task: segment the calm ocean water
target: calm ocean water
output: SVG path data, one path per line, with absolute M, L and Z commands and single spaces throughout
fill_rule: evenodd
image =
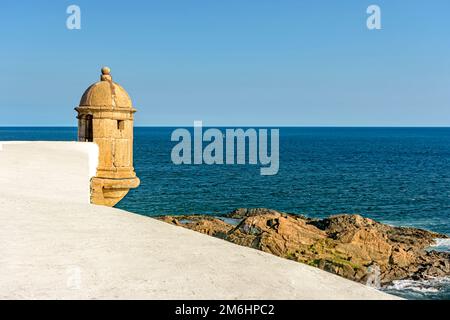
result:
M 173 165 L 169 156 L 175 143 L 170 141 L 170 134 L 174 128 L 135 128 L 134 163 L 137 174 L 141 180 L 141 187 L 131 191 L 117 207 L 145 215 L 179 214 L 196 213 L 212 214 L 225 213 L 239 207 L 265 207 L 315 217 L 321 217 L 341 213 L 358 213 L 385 223 L 423 228 L 450 235 L 450 128 L 280 128 L 280 169 L 276 176 L 260 176 L 259 165 Z M 76 140 L 76 128 L 0 128 L 0 140 Z M 450 298 L 448 280 L 429 287 L 429 282 L 416 288 L 409 283 L 400 283 L 393 289 L 398 290 L 409 297 L 439 297 Z M 448 245 L 444 243 L 442 248 L 448 251 Z

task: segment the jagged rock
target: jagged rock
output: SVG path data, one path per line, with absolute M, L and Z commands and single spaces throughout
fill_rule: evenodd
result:
M 386 284 L 394 280 L 410 278 L 415 279 L 450 275 L 450 253 L 423 250 L 433 243 L 435 238 L 446 238 L 447 236 L 419 229 L 389 226 L 358 215 L 337 215 L 322 219 L 312 219 L 297 215 L 284 213 L 269 209 L 244 209 L 235 210 L 224 217 L 216 217 L 201 215 L 171 217 L 169 216 L 160 217 L 161 220 L 226 240 L 240 245 L 247 246 L 300 262 L 305 263 L 359 282 L 374 281 L 374 276 L 379 283 Z M 237 226 L 226 223 L 223 218 L 242 219 Z
M 402 247 L 396 247 L 392 252 L 391 254 L 389 263 L 395 265 L 396 265 L 402 268 L 409 266 L 410 264 L 414 262 L 415 256 L 412 252 L 406 250 Z

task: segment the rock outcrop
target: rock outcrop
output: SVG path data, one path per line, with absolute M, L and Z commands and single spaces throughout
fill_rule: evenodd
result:
M 424 279 L 424 278 L 450 275 L 450 253 L 424 250 L 433 244 L 435 238 L 448 238 L 444 235 L 415 228 L 389 226 L 358 215 L 338 215 L 323 219 L 312 219 L 302 216 L 284 213 L 268 209 L 238 209 L 222 217 L 201 215 L 181 216 L 166 216 L 158 218 L 169 223 L 184 227 L 232 242 L 237 244 L 254 248 L 282 257 L 305 263 L 362 283 L 386 284 L 399 279 Z M 231 218 L 236 224 L 230 223 Z

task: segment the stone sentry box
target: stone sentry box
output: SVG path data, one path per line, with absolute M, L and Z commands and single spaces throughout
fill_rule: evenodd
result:
M 103 67 L 100 81 L 92 85 L 83 93 L 79 106 L 74 109 L 78 112 L 78 140 L 84 142 L 95 142 L 99 148 L 99 161 L 96 174 L 91 180 L 91 203 L 109 206 L 114 206 L 128 193 L 129 189 L 138 187 L 140 182 L 136 175 L 133 165 L 133 121 L 135 111 L 130 98 L 126 91 L 118 84 L 112 81 L 111 73 L 109 67 Z

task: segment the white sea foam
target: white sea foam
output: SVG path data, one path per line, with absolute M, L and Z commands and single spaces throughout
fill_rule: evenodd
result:
M 443 277 L 441 278 L 435 278 L 424 280 L 394 280 L 392 284 L 385 289 L 390 290 L 403 291 L 407 290 L 424 294 L 431 293 L 438 293 L 444 288 L 450 286 L 450 277 Z
M 438 238 L 436 239 L 435 240 L 435 244 L 433 244 L 430 248 L 430 249 L 438 251 L 450 252 L 450 239 Z
M 383 288 L 383 291 L 392 294 L 408 299 L 449 299 L 450 295 L 450 277 L 442 277 L 440 278 L 435 278 L 423 280 L 395 280 L 392 284 L 387 287 Z
M 383 290 L 389 293 L 395 294 L 408 299 L 448 299 L 449 294 L 450 282 L 450 277 L 445 277 L 443 278 L 436 278 L 424 280 L 396 280 L 388 287 Z

